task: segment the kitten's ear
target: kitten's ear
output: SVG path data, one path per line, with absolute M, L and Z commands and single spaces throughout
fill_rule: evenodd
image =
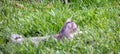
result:
M 67 22 L 71 22 L 71 19 L 69 18 L 65 21 Z

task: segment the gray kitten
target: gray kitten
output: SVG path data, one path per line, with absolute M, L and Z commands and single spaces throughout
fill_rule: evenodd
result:
M 69 39 L 73 38 L 74 36 L 77 32 L 77 24 L 76 23 L 71 21 L 71 19 L 67 19 L 67 20 L 64 24 L 59 33 L 55 35 L 53 35 L 55 39 L 60 40 L 64 38 L 65 37 Z M 36 37 L 24 38 L 20 35 L 16 34 L 12 34 L 10 38 L 12 42 L 21 43 L 26 40 L 30 40 L 31 42 L 36 44 L 37 42 L 37 44 L 42 40 L 46 40 L 44 39 L 50 38 L 50 36 L 40 37 Z

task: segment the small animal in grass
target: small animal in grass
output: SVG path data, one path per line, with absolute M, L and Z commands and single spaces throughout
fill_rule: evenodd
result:
M 55 39 L 60 40 L 66 37 L 66 38 L 70 39 L 74 37 L 75 35 L 76 33 L 77 35 L 77 24 L 76 23 L 71 21 L 71 19 L 67 19 L 67 20 L 64 24 L 61 29 L 58 33 L 59 34 L 53 35 Z M 36 37 L 24 38 L 20 35 L 16 34 L 12 34 L 11 36 L 11 40 L 14 42 L 20 43 L 27 39 L 28 40 L 32 41 L 32 43 L 37 43 L 41 41 L 42 40 L 46 40 L 44 39 L 50 38 L 50 36 L 40 37 Z
M 55 38 L 58 39 L 63 39 L 61 38 L 65 37 L 69 39 L 74 38 L 72 37 L 76 34 L 77 30 L 77 24 L 76 23 L 71 21 L 71 19 L 67 19 L 67 20 L 63 26 L 58 34 L 56 34 Z

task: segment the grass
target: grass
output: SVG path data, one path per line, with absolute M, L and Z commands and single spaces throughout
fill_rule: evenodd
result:
M 46 0 L 42 2 L 30 1 L 24 0 L 26 1 L 18 1 L 13 0 L 9 1 L 5 0 L 1 0 L 0 3 L 0 53 L 3 54 L 108 54 L 112 53 L 116 54 L 120 54 L 120 10 L 120 1 L 118 0 L 91 0 L 93 1 L 87 0 L 81 0 L 77 1 L 72 0 L 70 3 L 66 4 L 64 4 L 58 0 L 59 1 L 55 0 L 51 1 L 52 2 Z M 26 37 L 38 36 L 42 36 L 50 34 L 54 34 L 58 32 L 63 24 L 66 20 L 66 19 L 70 17 L 72 17 L 72 20 L 76 22 L 78 26 L 83 33 L 79 35 L 75 36 L 76 37 L 70 40 L 66 39 L 62 41 L 58 41 L 51 39 L 46 40 L 40 43 L 37 48 L 35 45 L 34 45 L 28 42 L 24 43 L 23 45 L 19 44 L 10 43 L 6 43 L 10 36 L 13 32 L 14 33 L 20 34 Z M 16 6 L 17 2 L 20 5 Z

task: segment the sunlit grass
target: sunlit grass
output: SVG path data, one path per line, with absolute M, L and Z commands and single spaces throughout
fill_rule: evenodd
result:
M 65 54 L 89 54 L 106 54 L 113 53 L 117 54 L 120 53 L 120 1 L 112 1 L 102 0 L 98 0 L 86 1 L 88 0 L 71 1 L 71 3 L 65 4 L 59 1 L 53 1 L 49 2 L 49 1 L 38 2 L 34 1 L 32 2 L 20 1 L 16 1 L 12 0 L 12 1 L 11 1 L 4 0 L 0 1 L 0 53 L 7 54 Z M 36 45 L 34 45 L 28 42 L 25 42 L 25 43 L 21 45 L 22 44 L 9 43 L 11 42 L 6 43 L 7 39 L 9 39 L 9 38 L 12 33 L 15 33 L 23 35 L 24 37 L 41 36 L 47 35 L 50 34 L 54 34 L 58 32 L 63 24 L 66 20 L 66 19 L 70 17 L 72 17 L 72 20 L 77 23 L 78 26 L 83 33 L 76 36 L 71 40 L 66 39 L 61 41 L 57 41 L 52 39 L 50 39 L 40 42 L 40 43 L 36 48 Z M 19 6 L 15 6 L 18 2 Z

